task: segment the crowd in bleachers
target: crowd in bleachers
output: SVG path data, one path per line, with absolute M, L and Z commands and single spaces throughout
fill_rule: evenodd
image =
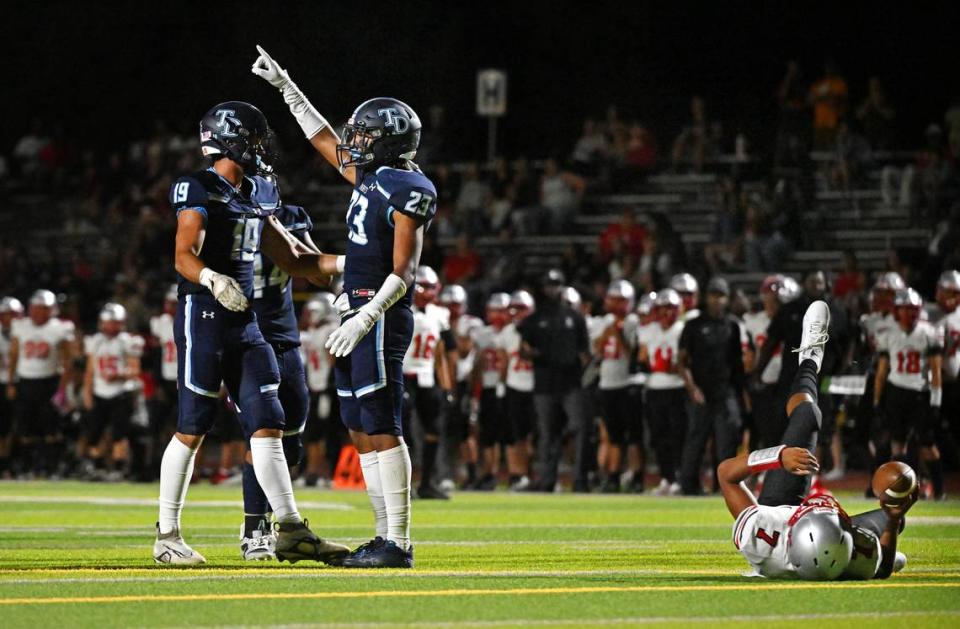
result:
M 955 166 L 960 144 L 960 104 L 955 104 L 912 145 L 898 146 L 896 110 L 876 78 L 863 87 L 861 99 L 830 63 L 821 78 L 805 84 L 796 65 L 790 65 L 776 93 L 780 116 L 769 143 L 729 131 L 738 123 L 711 118 L 708 98 L 693 96 L 688 119 L 672 137 L 657 138 L 649 126 L 617 106 L 584 120 L 581 135 L 556 154 L 496 160 L 491 164 L 426 161 L 421 165 L 439 189 L 438 216 L 425 241 L 422 263 L 437 270 L 441 284 L 463 286 L 465 315 L 485 318 L 491 294 L 527 290 L 540 304 L 544 271 L 555 267 L 577 292 L 588 329 L 587 352 L 598 366 L 605 360 L 604 338 L 629 355 L 630 393 L 638 409 L 645 404 L 642 384 L 658 364 L 639 334 L 613 334 L 603 323 L 613 316 L 610 287 L 628 285 L 648 320 L 673 302 L 665 288 L 689 271 L 705 287 L 709 278 L 726 277 L 724 311 L 745 321 L 775 306 L 770 297 L 788 276 L 811 278 L 822 272 L 838 314 L 841 357 L 829 375 L 865 374 L 868 333 L 857 323 L 871 312 L 870 291 L 883 271 L 894 271 L 932 303 L 942 270 L 960 268 L 960 177 Z M 2 437 L 3 474 L 74 474 L 94 478 L 154 478 L 157 451 L 171 425 L 173 395 L 162 365 L 170 359 L 159 327 L 173 275 L 172 245 L 176 222 L 166 199 L 173 177 L 204 167 L 197 139 L 156 124 L 149 137 L 105 153 L 80 148 L 67 134 L 36 121 L 0 162 L 0 186 L 12 204 L 0 217 L 0 292 L 63 319 L 61 355 L 52 363 L 56 404 L 47 421 L 57 430 Z M 591 447 L 590 457 L 569 453 L 572 479 L 613 488 L 613 475 L 625 472 L 624 482 L 640 488 L 647 450 L 679 470 L 682 445 L 661 442 L 642 412 L 611 441 L 608 412 L 593 380 L 583 379 L 589 393 L 580 424 L 569 418 L 577 447 Z M 101 417 L 89 431 L 89 416 L 97 407 L 88 362 L 107 302 L 122 307 L 125 331 L 145 342 L 130 342 L 130 367 L 123 377 L 130 404 L 109 411 L 129 417 L 129 430 L 114 430 Z M 293 150 L 279 169 L 282 193 L 312 212 L 321 248 L 342 251 L 341 215 L 347 189 L 325 177 L 306 153 Z M 480 402 L 464 364 L 452 423 L 465 423 L 445 443 L 435 477 L 488 488 L 501 455 L 476 456 L 477 436 L 468 429 Z M 841 422 L 836 441 L 825 443 L 824 455 L 837 479 L 845 467 L 869 467 L 871 409 L 852 411 L 856 398 L 837 395 L 830 413 Z M 480 448 L 504 445 L 505 474 L 518 486 L 543 481 L 543 472 L 528 465 L 544 429 L 533 421 L 524 447 L 502 440 Z M 208 462 L 209 473 L 217 482 L 230 477 L 244 447 L 226 410 L 220 456 Z M 744 389 L 760 386 L 748 376 L 763 333 L 744 324 Z M 735 439 L 711 439 L 712 448 L 757 438 L 759 430 L 742 430 L 757 413 L 740 401 Z M 310 479 L 329 478 L 341 431 L 323 433 L 333 450 L 325 463 L 310 462 Z M 676 321 L 709 306 L 706 290 L 677 309 Z M 472 359 L 474 337 L 466 326 L 456 361 Z M 694 480 L 684 485 L 676 472 L 667 478 L 666 490 L 696 492 Z M 1 409 L 9 425 L 15 390 Z M 35 294 L 40 288 L 52 291 L 56 304 Z M 3 321 L 18 315 L 10 300 Z M 863 228 L 877 225 L 877 243 Z M 3 337 L 11 337 L 11 324 L 3 323 Z M 644 301 L 654 291 L 663 303 Z

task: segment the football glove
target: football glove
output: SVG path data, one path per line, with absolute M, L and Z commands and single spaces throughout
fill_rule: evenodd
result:
M 257 48 L 259 55 L 251 69 L 252 73 L 264 79 L 280 91 L 292 114 L 297 121 L 308 140 L 312 138 L 328 126 L 328 122 L 314 107 L 294 82 L 290 79 L 289 75 L 259 44 Z
M 289 75 L 261 46 L 257 45 L 256 47 L 259 54 L 251 69 L 252 73 L 262 78 L 278 89 L 282 90 L 290 80 Z
M 241 312 L 247 309 L 248 301 L 238 283 L 231 277 L 212 271 L 209 267 L 205 267 L 199 274 L 199 283 L 209 289 L 218 302 L 227 309 L 236 312 Z
M 326 341 L 325 345 L 332 355 L 338 358 L 347 356 L 370 330 L 376 322 L 376 317 L 366 309 L 361 308 L 354 316 L 342 322 L 339 328 L 333 331 Z

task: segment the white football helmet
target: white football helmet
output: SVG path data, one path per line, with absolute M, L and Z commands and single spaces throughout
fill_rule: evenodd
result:
M 18 315 L 22 315 L 24 311 L 24 308 L 22 304 L 17 298 L 8 296 L 1 299 L 0 302 L 0 314 L 12 313 Z
M 99 314 L 99 320 L 102 322 L 126 322 L 126 311 L 125 307 L 117 303 L 110 302 L 104 305 Z
M 789 533 L 787 554 L 789 560 L 801 578 L 812 580 L 831 580 L 839 577 L 850 562 L 853 551 L 853 541 L 851 533 L 843 527 L 838 512 L 813 511 L 800 517 L 793 525 Z

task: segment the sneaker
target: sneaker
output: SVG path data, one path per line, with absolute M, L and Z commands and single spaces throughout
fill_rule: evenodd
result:
M 455 490 L 456 486 L 453 480 L 449 478 L 445 478 L 437 485 L 440 490 L 448 494 L 449 494 Z
M 276 534 L 275 553 L 279 562 L 287 561 L 292 564 L 303 559 L 320 561 L 329 565 L 339 566 L 350 551 L 347 546 L 324 540 L 319 537 L 308 528 L 308 521 L 294 523 L 275 523 Z
M 665 496 L 669 495 L 670 488 L 671 484 L 666 478 L 662 478 L 660 482 L 657 487 L 653 491 L 654 495 L 661 496 Z
M 343 561 L 342 566 L 347 568 L 364 567 L 364 559 L 367 554 L 383 545 L 386 541 L 382 536 L 376 536 L 375 538 L 363 544 L 345 557 Z
M 521 492 L 526 490 L 530 487 L 531 483 L 529 476 L 523 475 L 513 483 L 510 487 L 510 491 L 517 492 Z
M 809 359 L 814 361 L 819 372 L 823 357 L 825 345 L 829 339 L 828 331 L 830 320 L 830 311 L 828 305 L 823 301 L 818 300 L 810 304 L 803 318 L 801 342 L 800 347 L 792 351 L 798 354 L 799 363 Z
M 668 495 L 671 496 L 677 496 L 682 495 L 683 491 L 682 492 L 682 487 L 679 482 L 674 482 L 670 484 Z
M 417 490 L 416 494 L 419 499 L 432 500 L 430 499 L 449 500 L 450 496 L 431 484 L 421 484 Z
M 488 474 L 483 477 L 475 484 L 474 489 L 481 491 L 492 491 L 496 490 L 498 483 L 497 478 L 492 474 Z
M 153 556 L 156 563 L 176 565 L 195 565 L 205 563 L 205 558 L 185 543 L 180 533 L 179 528 L 175 528 L 165 534 L 160 533 L 159 522 L 156 526 L 157 536 L 153 548 Z
M 354 557 L 348 566 L 345 559 L 343 566 L 347 567 L 358 568 L 412 568 L 414 564 L 413 551 L 413 546 L 404 552 L 393 540 L 385 540 L 379 544 L 368 548 L 360 555 Z
M 892 570 L 894 573 L 902 571 L 908 561 L 905 554 L 897 550 L 895 557 Z
M 618 481 L 612 479 L 608 479 L 601 485 L 600 492 L 602 493 L 611 494 L 620 492 L 620 486 Z
M 240 542 L 240 546 L 242 558 L 248 561 L 260 561 L 276 559 L 275 547 L 276 545 L 276 536 L 272 530 L 255 530 L 251 532 L 251 537 L 245 536 L 246 530 L 245 525 L 241 525 Z

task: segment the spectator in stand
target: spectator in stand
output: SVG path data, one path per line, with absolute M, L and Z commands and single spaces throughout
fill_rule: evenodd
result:
M 627 127 L 620 116 L 618 108 L 614 105 L 610 105 L 606 111 L 605 131 L 608 142 L 608 155 L 613 162 L 620 164 L 624 163 L 629 137 Z
M 894 207 L 895 189 L 899 188 L 899 193 L 896 203 L 901 209 L 910 207 L 914 218 L 918 218 L 922 210 L 931 215 L 935 215 L 940 208 L 945 186 L 953 171 L 952 158 L 945 144 L 942 130 L 937 124 L 930 124 L 925 131 L 925 145 L 913 164 L 901 169 L 889 165 L 883 168 L 881 179 L 881 191 L 886 207 Z M 915 179 L 919 185 L 917 204 L 913 204 Z
M 838 73 L 835 62 L 829 58 L 824 65 L 824 76 L 813 84 L 810 88 L 808 99 L 813 108 L 813 120 L 814 132 L 813 149 L 819 151 L 828 151 L 834 146 L 839 124 L 846 112 L 848 91 L 846 82 Z
M 861 126 L 865 139 L 873 150 L 887 150 L 891 146 L 895 113 L 894 109 L 888 103 L 885 91 L 878 77 L 871 77 L 869 81 L 868 95 L 856 110 L 856 117 Z
M 464 173 L 456 203 L 456 209 L 457 223 L 470 234 L 476 234 L 483 233 L 486 229 L 487 209 L 492 197 L 490 186 L 481 179 L 479 165 L 475 163 L 470 163 Z
M 742 194 L 740 188 L 739 182 L 729 177 L 725 177 L 719 182 L 717 195 L 719 203 L 719 211 L 716 216 L 711 235 L 711 240 L 704 248 L 704 257 L 710 271 L 714 274 L 728 269 L 740 258 L 743 245 L 743 213 L 741 203 Z
M 624 164 L 630 173 L 644 175 L 652 171 L 656 167 L 658 157 L 656 139 L 640 122 L 635 122 L 629 127 Z
M 618 247 L 620 252 L 637 260 L 644 254 L 644 242 L 648 236 L 648 230 L 643 224 L 637 222 L 635 209 L 627 206 L 621 212 L 619 221 L 609 223 L 599 237 L 599 252 L 602 260 L 606 262 L 613 256 L 615 247 Z
M 569 225 L 579 209 L 581 201 L 586 191 L 586 181 L 580 176 L 567 170 L 562 169 L 556 159 L 550 158 L 545 162 L 543 175 L 541 180 L 540 195 L 541 206 L 546 209 L 547 225 L 544 226 L 548 232 L 557 233 L 563 233 Z
M 779 119 L 774 164 L 778 166 L 796 166 L 803 162 L 808 144 L 807 138 L 808 121 L 805 115 L 807 104 L 807 95 L 799 64 L 795 60 L 788 61 L 786 72 L 777 91 L 777 100 L 779 108 Z
M 851 312 L 860 312 L 859 302 L 865 291 L 865 285 L 866 279 L 864 273 L 860 270 L 856 253 L 852 248 L 843 252 L 843 269 L 837 276 L 833 284 L 833 296 Z
M 446 256 L 442 268 L 446 284 L 466 284 L 477 278 L 482 266 L 482 260 L 479 254 L 473 247 L 467 235 L 463 233 L 457 237 L 455 251 Z
M 542 211 L 539 204 L 540 194 L 538 182 L 530 171 L 529 162 L 524 158 L 518 158 L 513 164 L 513 174 L 514 210 L 512 214 L 513 225 L 519 235 L 532 235 L 539 232 L 539 221 Z
M 587 118 L 584 122 L 581 136 L 577 141 L 571 155 L 572 168 L 576 173 L 585 177 L 592 177 L 598 174 L 600 165 L 607 159 L 607 140 L 601 129 L 593 118 Z
M 702 172 L 705 162 L 712 157 L 719 141 L 719 127 L 708 123 L 704 100 L 699 96 L 695 96 L 691 99 L 690 110 L 691 118 L 674 141 L 672 152 L 673 170 L 678 171 L 690 166 L 693 172 Z
M 829 171 L 830 181 L 833 188 L 839 190 L 848 191 L 858 183 L 871 161 L 871 147 L 865 138 L 854 131 L 846 121 L 841 121 L 837 128 L 834 160 Z
M 712 433 L 717 463 L 735 454 L 738 443 L 741 419 L 739 405 L 744 393 L 745 382 L 742 345 L 744 335 L 740 323 L 728 314 L 729 285 L 723 278 L 715 277 L 708 282 L 706 311 L 685 324 L 679 340 L 679 365 L 689 399 L 687 432 L 680 471 L 680 481 L 684 495 L 698 495 L 703 494 L 700 477 L 701 465 L 706 444 Z
M 744 257 L 747 270 L 752 272 L 765 271 L 772 271 L 782 267 L 782 263 L 789 250 L 789 245 L 781 232 L 777 229 L 769 203 L 759 195 L 751 195 L 747 202 L 744 218 Z

